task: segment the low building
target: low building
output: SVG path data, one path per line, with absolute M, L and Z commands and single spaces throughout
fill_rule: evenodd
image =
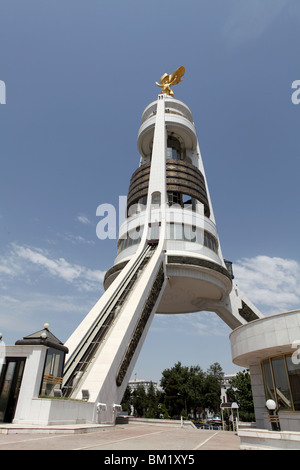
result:
M 266 406 L 266 402 L 271 399 L 275 404 L 275 415 L 279 417 L 280 430 L 285 431 L 300 431 L 300 425 L 300 310 L 295 310 L 262 318 L 236 328 L 230 335 L 233 362 L 237 365 L 248 368 L 250 373 L 256 420 L 256 428 L 272 430 L 272 422 L 271 415 Z
M 147 393 L 151 384 L 155 387 L 154 388 L 155 392 L 158 388 L 158 386 L 157 382 L 141 379 L 133 379 L 135 380 L 131 380 L 128 382 L 128 386 L 130 387 L 131 392 L 132 392 L 137 389 L 138 386 L 143 386 Z

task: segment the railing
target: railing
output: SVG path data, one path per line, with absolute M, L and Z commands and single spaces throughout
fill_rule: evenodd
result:
M 63 380 L 63 377 L 54 376 L 45 374 L 43 377 L 43 384 L 45 383 L 58 384 L 62 384 Z

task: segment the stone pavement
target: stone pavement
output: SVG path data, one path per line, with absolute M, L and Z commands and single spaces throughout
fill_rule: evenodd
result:
M 0 434 L 0 450 L 77 450 L 128 451 L 132 450 L 157 451 L 187 451 L 210 450 L 240 450 L 240 439 L 234 432 L 222 431 L 188 429 L 175 426 L 152 424 L 140 424 L 130 423 L 128 424 L 104 427 L 100 426 L 85 430 L 81 427 L 81 432 L 75 433 L 66 431 L 49 433 L 26 430 L 16 433 Z

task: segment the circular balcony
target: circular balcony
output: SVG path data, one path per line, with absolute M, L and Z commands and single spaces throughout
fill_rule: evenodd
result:
M 181 137 L 182 140 L 186 149 L 193 150 L 197 149 L 197 139 L 195 127 L 192 121 L 182 114 L 169 108 L 165 111 L 165 122 L 168 133 L 174 133 Z M 149 157 L 152 151 L 152 147 L 156 118 L 156 114 L 151 107 L 149 116 L 146 120 L 142 121 L 138 134 L 137 144 L 139 152 L 143 157 Z

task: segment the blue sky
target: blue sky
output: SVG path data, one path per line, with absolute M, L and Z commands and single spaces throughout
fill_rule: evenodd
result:
M 232 261 L 236 282 L 249 298 L 267 315 L 300 307 L 299 199 L 299 133 L 300 107 L 292 103 L 292 82 L 300 79 L 298 46 L 300 37 L 300 4 L 298 0 L 151 0 L 118 0 L 2 0 L 0 22 L 0 79 L 6 83 L 6 105 L 0 105 L 0 326 L 5 343 L 9 344 L 49 323 L 52 332 L 64 342 L 103 292 L 102 282 L 105 271 L 112 266 L 116 252 L 116 240 L 99 240 L 96 235 L 96 208 L 105 202 L 118 208 L 119 196 L 126 196 L 130 178 L 139 162 L 136 140 L 142 112 L 149 103 L 157 98 L 159 90 L 155 84 L 164 72 L 170 73 L 183 64 L 186 70 L 183 82 L 174 89 L 175 95 L 192 109 L 224 256 Z M 138 378 L 159 380 L 163 369 L 172 367 L 177 360 L 186 365 L 199 365 L 205 370 L 216 360 L 227 374 L 237 369 L 231 362 L 229 329 L 215 314 L 202 312 L 189 315 L 155 317 L 134 372 Z

